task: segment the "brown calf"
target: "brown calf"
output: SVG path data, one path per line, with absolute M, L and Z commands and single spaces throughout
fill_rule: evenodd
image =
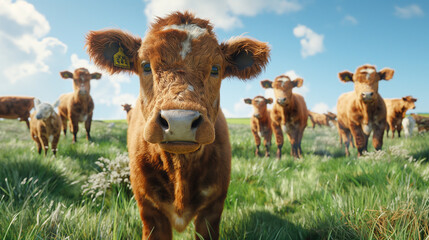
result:
M 143 40 L 120 30 L 109 30 L 91 31 L 87 36 L 87 50 L 94 63 L 112 73 L 123 72 L 136 73 L 140 78 L 140 93 L 130 120 L 127 137 L 130 160 L 130 179 L 143 224 L 143 239 L 172 239 L 172 227 L 179 231 L 183 231 L 191 220 L 194 220 L 197 239 L 219 239 L 219 226 L 230 178 L 231 158 L 231 149 L 226 121 L 219 104 L 221 81 L 226 77 L 235 76 L 244 80 L 258 75 L 268 62 L 269 48 L 266 43 L 242 37 L 233 38 L 219 45 L 210 22 L 195 17 L 188 12 L 182 13 L 176 12 L 164 18 L 159 18 L 151 26 Z
M 49 146 L 49 142 L 51 142 L 51 149 L 55 157 L 57 151 L 57 147 L 61 133 L 61 120 L 57 113 L 55 112 L 54 108 L 58 107 L 59 103 L 59 99 L 52 105 L 48 103 L 41 103 L 39 99 L 35 99 L 34 103 L 36 111 L 31 114 L 31 119 L 30 132 L 32 139 L 36 142 L 38 149 L 38 153 L 41 154 L 42 146 L 44 147 L 44 154 L 46 157 Z
M 324 126 L 329 126 L 329 121 L 330 119 L 327 114 L 321 114 L 313 112 L 309 110 L 308 111 L 308 115 L 312 124 L 313 129 L 314 129 L 316 124 L 317 125 L 320 127 L 323 125 Z
M 12 119 L 16 119 L 19 118 L 21 122 L 22 121 L 26 122 L 28 128 L 30 128 L 29 122 L 28 118 L 30 117 L 30 112 L 31 110 L 34 106 L 34 97 L 29 97 L 7 96 L 3 96 L 5 97 L 0 97 L 0 118 Z
M 342 139 L 345 144 L 345 151 L 347 156 L 349 156 L 349 152 L 348 148 L 353 136 L 358 152 L 358 156 L 362 155 L 363 151 L 367 151 L 368 137 L 373 130 L 373 145 L 376 150 L 382 149 L 384 131 L 386 126 L 386 106 L 383 99 L 378 92 L 378 84 L 381 79 L 390 80 L 393 76 L 394 70 L 387 68 L 383 69 L 378 73 L 373 65 L 364 65 L 357 68 L 355 74 L 348 71 L 339 72 L 339 77 L 342 82 L 354 82 L 354 91 L 342 94 L 338 99 L 337 108 L 338 129 Z
M 277 148 L 277 158 L 281 159 L 281 149 L 283 145 L 283 137 L 282 128 L 286 133 L 291 145 L 291 156 L 298 158 L 302 156 L 301 142 L 303 135 L 303 133 L 307 125 L 308 115 L 308 110 L 304 98 L 300 95 L 292 92 L 293 87 L 302 87 L 304 79 L 300 78 L 291 81 L 289 77 L 285 75 L 281 75 L 276 78 L 274 82 L 267 80 L 261 81 L 262 87 L 266 89 L 273 88 L 276 100 L 271 113 L 272 124 L 276 139 Z
M 126 110 L 127 116 L 127 123 L 129 124 L 131 118 L 132 112 L 132 108 L 130 104 L 125 104 L 121 105 L 123 108 L 125 112 Z
M 69 78 L 73 79 L 73 84 L 74 92 L 61 95 L 60 98 L 59 114 L 62 121 L 62 128 L 65 136 L 67 131 L 67 121 L 69 121 L 70 130 L 73 134 L 73 143 L 77 141 L 76 137 L 79 127 L 78 122 L 85 122 L 86 134 L 87 141 L 91 138 L 90 134 L 94 105 L 93 99 L 90 95 L 90 79 L 101 79 L 101 74 L 96 72 L 91 74 L 86 68 L 78 68 L 72 73 L 68 71 L 60 72 L 61 77 L 65 79 Z
M 254 137 L 256 146 L 255 155 L 257 156 L 261 156 L 259 151 L 259 147 L 261 143 L 261 137 L 265 138 L 264 139 L 264 145 L 266 149 L 265 156 L 267 157 L 271 156 L 269 151 L 271 144 L 272 134 L 272 130 L 271 111 L 267 109 L 267 104 L 271 104 L 273 101 L 271 97 L 267 99 L 262 96 L 257 96 L 252 99 L 248 98 L 244 99 L 244 102 L 253 106 L 254 112 L 251 118 L 251 130 Z
M 389 129 L 392 131 L 392 138 L 394 138 L 395 129 L 398 133 L 398 137 L 400 137 L 400 135 L 402 128 L 402 121 L 405 117 L 406 113 L 407 110 L 411 109 L 415 109 L 415 103 L 418 99 L 411 97 L 413 96 L 407 96 L 400 99 L 384 99 L 386 106 L 387 113 L 386 118 L 388 126 L 386 128 L 386 133 L 388 137 Z

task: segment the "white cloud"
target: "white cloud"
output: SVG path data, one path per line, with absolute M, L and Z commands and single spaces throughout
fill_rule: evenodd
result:
M 126 83 L 130 82 L 130 76 L 125 74 L 119 74 L 111 75 L 107 72 L 99 68 L 85 59 L 81 59 L 75 54 L 71 54 L 71 65 L 68 70 L 72 72 L 77 68 L 81 68 L 82 67 L 87 68 L 90 73 L 94 72 L 98 72 L 102 74 L 102 78 L 98 80 L 91 81 L 91 94 L 93 98 L 95 103 L 102 104 L 108 106 L 119 106 L 124 103 L 135 104 L 137 97 L 136 95 L 128 93 L 122 93 L 121 88 L 121 83 Z
M 356 25 L 358 24 L 358 22 L 356 18 L 350 15 L 346 15 L 342 21 L 343 24 L 347 24 Z
M 395 12 L 394 14 L 399 17 L 402 18 L 406 19 L 414 17 L 419 17 L 424 15 L 423 10 L 416 4 L 411 4 L 411 5 L 403 7 L 401 7 L 395 6 Z
M 322 102 L 315 104 L 313 108 L 311 108 L 311 111 L 314 112 L 322 114 L 322 113 L 326 113 L 330 110 L 328 105 L 325 103 Z
M 0 0 L 0 49 L 2 49 L 2 54 L 0 54 L 0 77 L 7 79 L 9 82 L 14 83 L 21 79 L 28 77 L 41 72 L 49 72 L 49 66 L 45 63 L 55 50 L 64 53 L 67 51 L 67 46 L 57 38 L 51 37 L 44 37 L 49 33 L 50 29 L 49 23 L 45 17 L 35 9 L 33 5 L 25 1 L 21 0 L 14 2 L 10 0 Z
M 318 34 L 309 28 L 303 25 L 298 24 L 293 30 L 293 34 L 298 38 L 301 38 L 300 42 L 302 49 L 301 48 L 301 53 L 302 57 L 306 58 L 308 56 L 312 56 L 318 53 L 320 53 L 324 51 L 323 41 L 324 39 L 324 35 Z
M 222 108 L 222 112 L 224 113 L 226 118 L 240 118 L 249 117 L 252 115 L 253 111 L 253 110 L 252 106 L 245 103 L 244 103 L 243 99 L 239 99 L 233 106 L 233 110 L 232 112 L 225 108 Z
M 204 1 L 198 0 L 178 0 L 174 1 L 166 0 L 143 0 L 147 3 L 144 12 L 149 22 L 151 22 L 157 17 L 162 17 L 174 11 L 182 11 L 189 10 L 195 13 L 199 17 L 209 19 L 213 23 L 215 27 L 225 29 L 231 29 L 243 26 L 239 16 L 254 16 L 263 12 L 274 12 L 278 14 L 300 11 L 303 7 L 295 0 L 222 0 L 214 1 L 208 0 Z

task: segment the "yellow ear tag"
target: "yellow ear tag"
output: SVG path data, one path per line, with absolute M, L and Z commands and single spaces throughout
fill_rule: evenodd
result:
M 113 57 L 114 62 L 114 66 L 127 69 L 130 69 L 130 62 L 128 57 L 124 54 L 123 49 L 122 47 L 119 47 L 118 51 Z

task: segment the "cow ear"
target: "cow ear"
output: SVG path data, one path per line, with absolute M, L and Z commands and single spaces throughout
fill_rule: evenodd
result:
M 293 80 L 293 83 L 294 87 L 301 87 L 303 84 L 304 80 L 301 78 L 295 78 L 297 79 Z
M 85 46 L 90 57 L 97 66 L 107 70 L 110 74 L 121 72 L 138 73 L 138 51 L 141 45 L 141 39 L 137 37 L 118 29 L 108 29 L 110 30 L 91 31 L 87 34 Z
M 72 73 L 68 71 L 63 71 L 61 72 L 60 73 L 61 77 L 64 79 L 72 78 L 73 80 L 73 73 Z
M 33 102 L 34 100 L 34 106 L 36 109 L 37 110 L 38 109 L 38 105 L 42 104 L 41 103 L 41 102 L 38 98 L 34 98 Z
M 266 103 L 268 104 L 272 104 L 273 103 L 273 99 L 272 98 L 268 98 L 267 100 L 266 98 Z
M 268 80 L 264 80 L 260 82 L 262 87 L 263 88 L 267 89 L 272 88 L 272 81 Z
M 380 80 L 388 80 L 392 79 L 394 74 L 394 70 L 389 68 L 384 68 L 378 72 L 379 76 L 380 76 Z
M 244 98 L 244 102 L 247 104 L 252 104 L 252 100 L 250 98 L 246 98 L 245 100 Z
M 97 80 L 101 78 L 102 74 L 97 72 L 95 72 L 91 74 L 91 79 L 93 79 Z
M 221 44 L 221 48 L 226 58 L 226 67 L 224 73 L 224 77 L 228 77 L 235 76 L 241 79 L 247 79 L 252 78 L 258 75 L 265 67 L 269 60 L 270 49 L 267 43 L 261 42 L 253 39 L 241 37 L 235 37 L 237 38 L 232 38 L 226 42 Z
M 339 78 L 342 82 L 348 82 L 353 81 L 353 73 L 352 73 L 348 71 L 345 71 L 341 72 L 338 74 Z
M 60 99 L 58 99 L 54 102 L 53 107 L 53 108 L 57 108 L 58 107 L 60 103 Z

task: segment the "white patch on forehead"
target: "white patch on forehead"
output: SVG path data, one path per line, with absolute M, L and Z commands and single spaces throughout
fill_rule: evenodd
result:
M 191 41 L 198 38 L 203 35 L 208 33 L 207 29 L 199 27 L 198 25 L 194 24 L 183 24 L 181 25 L 172 25 L 166 26 L 162 29 L 164 30 L 175 29 L 173 30 L 183 31 L 187 33 L 187 37 L 182 43 L 182 50 L 179 52 L 183 60 L 186 56 L 191 50 Z
M 278 78 L 277 81 L 282 82 L 282 88 L 284 86 L 285 82 L 290 81 L 291 81 L 290 78 L 284 77 L 280 78 Z
M 366 78 L 369 79 L 372 73 L 376 71 L 372 68 L 367 68 L 365 69 L 361 69 L 360 72 L 362 73 L 366 73 Z
M 259 103 L 260 102 L 265 102 L 265 99 L 260 97 L 258 97 L 253 100 Z
M 192 91 L 194 91 L 194 87 L 193 86 L 189 84 L 187 88 L 187 90 Z

